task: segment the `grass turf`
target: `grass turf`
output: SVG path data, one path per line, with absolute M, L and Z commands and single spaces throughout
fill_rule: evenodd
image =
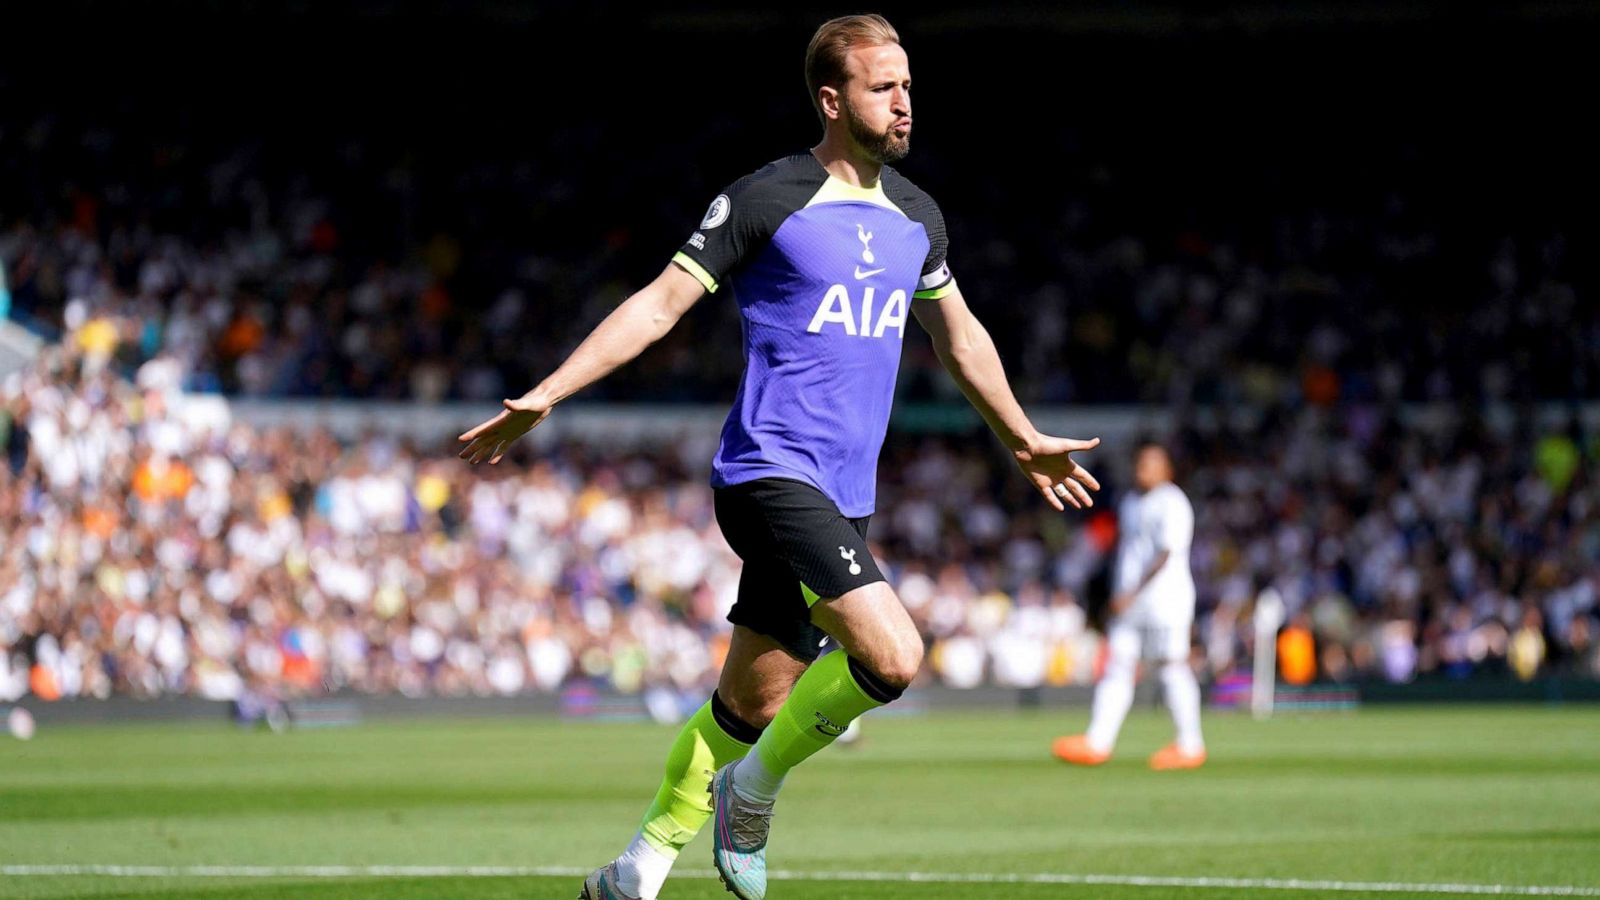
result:
M 1279 718 L 1262 724 L 1227 714 L 1206 718 L 1212 761 L 1197 772 L 1151 773 L 1142 760 L 1168 736 L 1165 718 L 1149 710 L 1131 717 L 1118 759 L 1095 771 L 1065 767 L 1048 756 L 1050 737 L 1083 727 L 1083 712 L 869 718 L 864 745 L 825 752 L 792 775 L 779 808 L 770 853 L 773 868 L 794 871 L 1107 874 L 1424 883 L 1600 886 L 1600 716 L 1593 707 L 1372 709 L 1355 714 Z M 593 867 L 627 842 L 653 790 L 672 730 L 655 726 L 504 719 L 388 722 L 279 735 L 203 725 L 45 727 L 31 743 L 0 739 L 0 865 L 282 866 L 377 865 Z M 3 897 L 487 898 L 575 896 L 579 878 L 259 878 L 0 875 Z M 1200 898 L 1309 897 L 1269 889 L 786 881 L 772 885 L 774 898 Z M 683 900 L 727 897 L 713 879 L 674 879 L 663 896 Z M 707 869 L 710 843 L 705 834 L 685 851 L 684 868 Z M 1343 898 L 1432 895 L 1338 893 Z

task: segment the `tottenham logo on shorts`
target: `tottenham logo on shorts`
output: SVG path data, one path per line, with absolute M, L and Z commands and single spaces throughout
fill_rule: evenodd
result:
M 726 194 L 720 194 L 713 200 L 699 227 L 705 230 L 713 229 L 724 223 L 728 218 L 732 202 Z
M 856 550 L 852 549 L 848 550 L 844 547 L 840 545 L 839 549 L 842 558 L 849 562 L 849 571 L 851 575 L 859 575 L 862 571 L 862 567 L 855 560 Z

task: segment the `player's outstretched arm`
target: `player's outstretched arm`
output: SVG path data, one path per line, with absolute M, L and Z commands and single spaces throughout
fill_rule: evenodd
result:
M 958 288 L 938 299 L 916 299 L 912 312 L 929 335 L 940 360 L 964 394 L 1010 451 L 1027 477 L 1057 510 L 1064 510 L 1067 504 L 1079 509 L 1094 505 L 1088 491 L 1099 490 L 1099 482 L 1069 455 L 1098 446 L 1099 438 L 1084 441 L 1041 434 L 1036 430 L 1014 397 L 992 339 L 965 303 Z
M 486 459 L 492 464 L 498 463 L 511 443 L 544 420 L 556 404 L 597 381 L 634 358 L 666 334 L 706 291 L 698 280 L 676 264 L 669 264 L 663 273 L 612 311 L 553 373 L 518 399 L 504 399 L 504 411 L 458 437 L 465 445 L 458 456 L 474 464 Z

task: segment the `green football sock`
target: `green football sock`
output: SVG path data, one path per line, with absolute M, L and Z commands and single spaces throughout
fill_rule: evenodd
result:
M 670 858 L 676 858 L 682 848 L 690 842 L 707 820 L 711 811 L 708 790 L 713 774 L 722 766 L 745 755 L 751 746 L 750 740 L 742 741 L 731 732 L 741 732 L 740 737 L 755 738 L 758 730 L 736 719 L 715 695 L 684 724 L 668 755 L 665 775 L 654 800 L 641 822 L 640 831 L 647 843 Z
M 894 700 L 900 692 L 885 684 L 842 652 L 833 652 L 822 657 L 805 671 L 770 725 L 762 733 L 751 754 L 759 761 L 766 774 L 780 780 L 792 768 L 830 744 L 860 715 Z M 734 782 L 744 788 L 736 769 Z

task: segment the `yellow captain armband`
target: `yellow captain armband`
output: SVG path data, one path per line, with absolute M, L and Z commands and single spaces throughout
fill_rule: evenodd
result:
M 917 290 L 913 294 L 913 299 L 940 299 L 956 291 L 955 280 L 946 261 L 936 269 L 923 275 L 919 281 Z

